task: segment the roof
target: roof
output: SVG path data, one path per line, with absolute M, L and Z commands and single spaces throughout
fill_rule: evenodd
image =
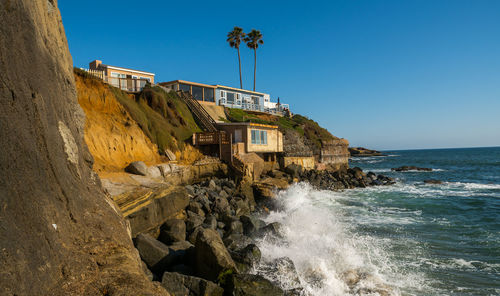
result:
M 104 64 L 100 64 L 104 67 L 108 67 L 106 68 L 112 69 L 124 71 L 127 71 L 135 73 L 144 74 L 154 76 L 156 75 L 154 73 L 137 70 L 121 67 L 113 66 Z
M 211 85 L 207 84 L 199 83 L 183 80 L 174 80 L 172 81 L 159 83 L 162 85 L 167 85 L 177 83 L 187 84 L 216 89 L 214 88 L 221 88 L 233 90 L 243 92 L 255 94 L 260 95 L 267 95 L 264 93 L 262 93 L 243 89 L 237 88 L 221 85 Z
M 248 126 L 257 127 L 274 129 L 278 129 L 278 126 L 276 125 L 271 125 L 263 124 L 248 122 L 231 122 L 229 123 L 217 123 L 217 125 L 228 126 Z
M 164 82 L 160 83 L 160 85 L 167 85 L 177 83 L 187 84 L 199 86 L 204 87 L 211 88 L 215 89 L 216 87 L 215 85 L 211 85 L 199 83 L 182 80 L 172 80 L 174 81 Z

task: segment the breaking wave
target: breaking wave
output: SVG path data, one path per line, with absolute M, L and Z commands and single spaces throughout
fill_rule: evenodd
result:
M 263 258 L 261 266 L 255 271 L 276 282 L 286 289 L 302 288 L 302 295 L 401 295 L 401 290 L 419 290 L 424 288 L 426 284 L 424 277 L 420 274 L 409 270 L 399 264 L 388 251 L 393 241 L 357 232 L 352 217 L 348 217 L 343 201 L 345 197 L 343 192 L 317 191 L 305 182 L 291 186 L 288 190 L 280 192 L 277 199 L 280 203 L 280 210 L 272 212 L 265 218 L 266 222 L 278 222 L 282 224 L 282 238 L 266 237 L 258 242 Z M 296 267 L 297 274 L 290 268 L 275 268 L 270 272 L 268 266 L 282 260 L 283 256 L 289 258 Z M 403 217 L 403 220 L 385 222 L 397 224 L 414 222 Z M 398 211 L 388 207 L 385 211 Z

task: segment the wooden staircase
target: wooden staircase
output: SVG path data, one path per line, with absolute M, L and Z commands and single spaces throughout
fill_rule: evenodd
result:
M 216 123 L 215 121 L 197 100 L 193 98 L 193 96 L 187 92 L 183 91 L 177 91 L 177 93 L 181 99 L 185 102 L 191 111 L 195 116 L 200 124 L 203 130 L 207 132 L 217 132 Z

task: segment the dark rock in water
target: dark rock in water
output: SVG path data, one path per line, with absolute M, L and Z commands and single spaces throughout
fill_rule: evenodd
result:
M 259 248 L 254 244 L 248 244 L 245 248 L 238 250 L 234 251 L 230 251 L 231 256 L 235 262 L 237 266 L 239 271 L 244 273 L 249 271 L 253 267 L 259 263 L 261 259 L 261 252 Z
M 282 237 L 281 228 L 282 230 L 282 225 L 278 222 L 271 222 L 273 223 L 268 224 L 260 229 L 259 232 L 259 236 L 263 236 L 270 235 L 274 237 Z
M 209 280 L 216 280 L 220 272 L 227 270 L 237 271 L 236 265 L 228 252 L 219 235 L 216 231 L 209 229 L 202 229 L 197 234 L 195 246 L 195 253 L 196 271 L 197 275 Z
M 159 240 L 166 244 L 171 244 L 178 241 L 184 241 L 186 238 L 186 225 L 184 221 L 179 219 L 172 219 L 167 221 L 161 226 L 160 231 Z
M 245 235 L 250 235 L 256 232 L 260 229 L 265 226 L 265 222 L 257 218 L 248 215 L 244 215 L 240 217 L 240 221 L 242 222 L 243 226 L 243 230 Z
M 131 163 L 125 168 L 125 171 L 129 173 L 138 175 L 147 176 L 148 174 L 148 168 L 146 164 L 144 162 L 140 161 L 135 161 Z
M 291 259 L 287 257 L 282 257 L 276 259 L 271 262 L 267 262 L 260 267 L 261 270 L 272 277 L 278 275 L 286 274 L 289 281 L 289 286 L 296 288 L 300 288 L 300 279 L 297 271 L 295 265 Z
M 284 291 L 284 296 L 299 296 L 306 295 L 303 288 L 293 288 L 295 289 L 291 289 Z
M 377 179 L 377 178 L 376 174 L 370 171 L 370 172 L 367 173 L 367 177 L 373 181 Z
M 431 179 L 424 180 L 424 183 L 427 184 L 442 184 L 444 183 L 440 180 L 432 179 Z
M 222 296 L 224 292 L 222 288 L 218 286 L 214 283 L 197 277 L 189 276 L 171 272 L 164 272 L 161 285 L 171 294 L 177 296 Z
M 404 172 L 409 171 L 413 171 L 411 170 L 418 171 L 432 171 L 432 168 L 427 168 L 412 166 L 400 166 L 402 167 L 395 168 L 391 168 L 392 171 Z
M 224 238 L 224 245 L 230 250 L 239 250 L 252 243 L 252 240 L 248 237 L 244 235 L 240 234 L 230 234 Z
M 135 239 L 135 243 L 137 250 L 138 250 L 142 260 L 147 264 L 151 271 L 157 274 L 161 274 L 173 261 L 173 257 L 169 256 L 170 252 L 169 247 L 157 240 L 150 236 L 146 234 L 139 234 Z
M 225 288 L 225 292 L 235 296 L 284 296 L 284 291 L 278 287 L 268 280 L 263 277 L 258 275 L 242 274 L 231 274 L 228 279 Z
M 367 176 L 365 174 L 360 167 L 355 167 L 353 168 L 348 169 L 348 173 L 352 174 L 354 178 L 355 179 L 360 180 Z

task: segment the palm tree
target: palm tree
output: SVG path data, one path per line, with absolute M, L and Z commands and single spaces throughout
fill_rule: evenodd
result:
M 247 35 L 244 39 L 244 40 L 249 48 L 254 50 L 254 84 L 253 91 L 255 91 L 256 77 L 256 62 L 257 64 L 256 57 L 256 51 L 260 44 L 261 45 L 265 43 L 262 39 L 263 36 L 259 30 L 251 29 L 253 30 L 249 33 Z
M 232 48 L 236 48 L 238 53 L 239 70 L 240 82 L 240 86 L 241 90 L 243 88 L 242 84 L 241 63 L 240 52 L 239 47 L 241 42 L 246 35 L 243 31 L 243 29 L 239 27 L 235 26 L 232 31 L 230 31 L 227 35 L 227 41 Z

